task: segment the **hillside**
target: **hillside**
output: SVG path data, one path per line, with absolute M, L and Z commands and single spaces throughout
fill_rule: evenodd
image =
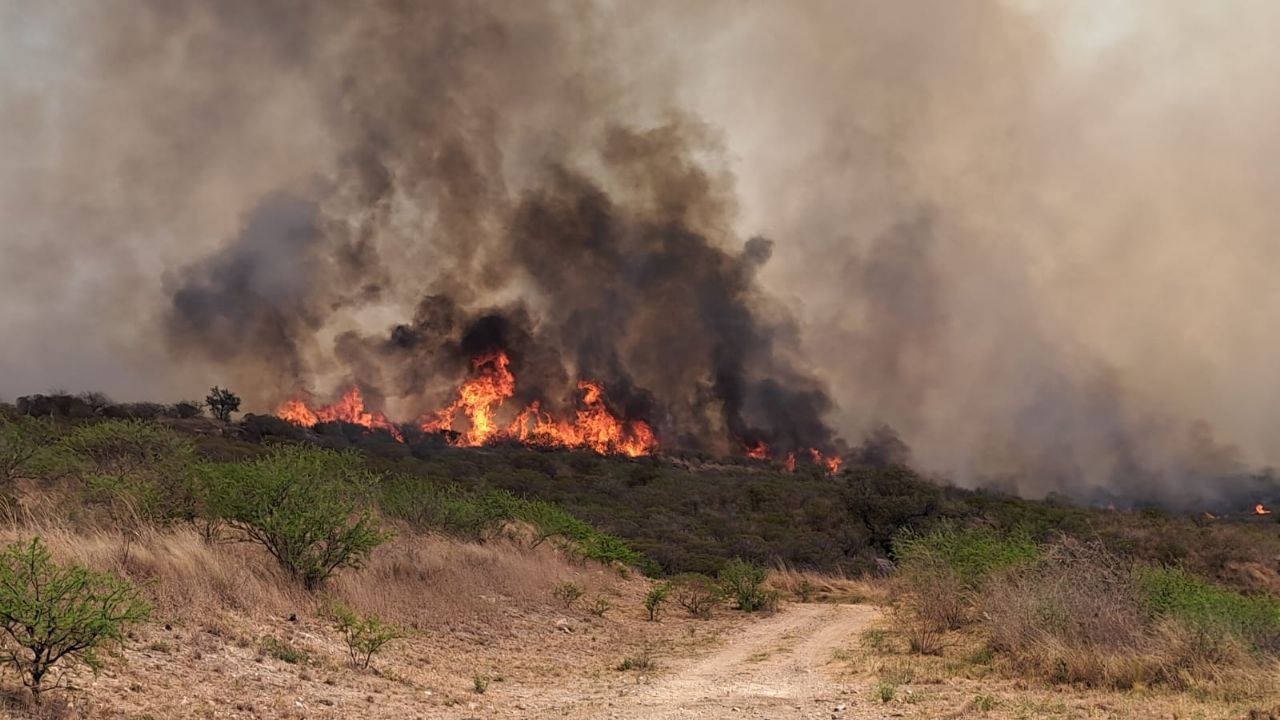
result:
M 404 443 L 354 426 L 331 424 L 307 432 L 263 415 L 228 424 L 198 417 L 33 417 L 8 410 L 0 420 L 0 470 L 7 482 L 4 542 L 17 541 L 0 558 L 0 612 L 24 544 L 38 537 L 55 563 L 109 574 L 135 588 L 151 613 L 105 645 L 101 673 L 71 664 L 51 676 L 76 690 L 49 690 L 37 705 L 12 668 L 3 677 L 14 716 L 151 718 L 256 717 L 826 717 L 941 716 L 1235 717 L 1274 706 L 1280 645 L 1280 526 L 1271 514 L 1219 517 L 1091 509 L 939 486 L 882 452 L 856 451 L 842 470 L 687 455 L 628 458 L 507 446 L 461 449 L 430 441 Z M 353 668 L 339 619 L 343 612 L 401 635 Z M 341 561 L 312 572 L 306 556 L 277 542 L 308 522 L 328 522 L 327 531 L 305 535 L 310 548 L 346 547 Z M 1045 625 L 1047 606 L 1069 596 L 1070 622 Z M 1127 632 L 1078 622 L 1111 615 L 1130 618 Z M 1009 638 L 1065 643 L 1057 654 Z M 1058 582 L 1076 593 L 1036 594 Z M 703 603 L 685 608 L 691 592 L 706 592 Z M 1071 644 L 1096 632 L 1095 645 Z

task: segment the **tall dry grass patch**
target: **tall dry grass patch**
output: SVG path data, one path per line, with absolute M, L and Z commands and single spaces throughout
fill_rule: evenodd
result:
M 1065 537 L 1040 547 L 1017 535 L 1003 536 L 982 528 L 943 527 L 927 535 L 907 535 L 895 546 L 900 562 L 892 618 L 914 653 L 945 654 L 952 631 L 965 627 L 979 631 L 1006 670 L 1052 682 L 1115 689 L 1154 685 L 1215 695 L 1257 696 L 1280 683 L 1280 601 L 1262 596 L 1248 596 L 1216 585 L 1174 566 L 1136 564 L 1109 551 L 1101 542 L 1085 542 Z
M 802 602 L 857 603 L 866 602 L 880 604 L 887 602 L 889 595 L 888 583 L 881 579 L 861 577 L 849 577 L 840 573 L 830 574 L 798 569 L 786 563 L 779 563 L 769 571 L 765 586 L 794 600 Z
M 46 522 L 33 525 L 9 525 L 0 532 L 0 541 L 7 543 L 37 535 L 43 539 L 56 559 L 75 562 L 96 570 L 113 572 L 140 585 L 156 606 L 157 616 L 183 620 L 204 618 L 221 611 L 232 611 L 255 617 L 287 615 L 311 604 L 308 594 L 285 576 L 274 561 L 261 548 L 235 543 L 209 543 L 193 529 L 141 527 L 124 530 L 104 528 L 74 528 L 64 524 Z
M 1125 688 L 1159 679 L 1161 662 L 1157 647 L 1147 628 L 1147 616 L 1136 601 L 1136 590 L 1128 567 L 1099 546 L 1067 542 L 1049 547 L 1041 561 L 1021 572 L 993 578 L 978 599 L 992 649 L 1006 654 L 1011 662 L 1024 671 L 1047 677 L 1052 681 Z
M 225 612 L 260 619 L 324 612 L 332 601 L 412 628 L 426 630 L 495 629 L 513 605 L 525 609 L 553 604 L 552 587 L 569 579 L 595 594 L 617 594 L 621 579 L 615 571 L 595 564 L 574 564 L 549 543 L 532 548 L 517 538 L 497 537 L 482 544 L 402 530 L 396 539 L 375 551 L 363 569 L 349 570 L 331 580 L 320 593 L 309 593 L 280 569 L 278 563 L 260 546 L 241 542 L 211 541 L 190 526 L 159 527 L 141 524 L 126 528 L 80 526 L 44 514 L 27 516 L 24 522 L 12 517 L 0 529 L 0 544 L 41 536 L 56 560 L 75 562 L 95 570 L 113 572 L 139 585 L 155 606 L 158 620 L 204 622 Z
M 1043 562 L 1027 572 L 994 581 L 985 591 L 981 601 L 990 643 L 1017 671 L 1042 676 L 1052 681 L 1118 689 L 1157 684 L 1184 690 L 1253 695 L 1276 683 L 1275 662 L 1253 649 L 1240 637 L 1199 627 L 1174 617 L 1153 618 L 1143 599 L 1143 593 L 1128 565 L 1093 544 L 1065 543 L 1054 546 Z
M 327 589 L 349 607 L 418 629 L 492 629 L 511 607 L 552 606 L 554 588 L 559 583 L 571 581 L 583 587 L 588 594 L 611 593 L 621 580 L 616 572 L 595 564 L 579 565 L 568 562 L 561 552 L 547 543 L 532 548 L 516 539 L 501 537 L 482 543 L 466 543 L 435 535 L 401 534 L 397 539 L 374 552 L 368 565 L 360 571 L 346 573 L 334 579 Z

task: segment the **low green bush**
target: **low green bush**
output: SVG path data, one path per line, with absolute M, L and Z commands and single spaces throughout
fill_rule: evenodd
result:
M 62 444 L 76 461 L 76 469 L 82 478 L 90 500 L 106 504 L 117 518 L 158 520 L 194 518 L 199 510 L 191 469 L 196 465 L 195 447 L 191 441 L 159 423 L 136 420 L 109 420 L 74 426 L 62 440 Z
M 1004 533 L 988 528 L 963 528 L 951 523 L 944 523 L 930 532 L 922 533 L 907 529 L 897 535 L 893 543 L 893 551 L 900 569 L 909 573 L 913 568 L 930 569 L 946 568 L 966 587 L 976 587 L 994 572 L 1033 561 L 1040 556 L 1039 546 L 1028 534 L 1020 532 Z
M 660 614 L 662 606 L 666 603 L 671 591 L 671 584 L 666 582 L 658 582 L 653 585 L 645 596 L 644 602 L 644 606 L 647 612 L 648 620 L 652 622 L 657 620 Z
M 345 606 L 335 605 L 330 612 L 336 629 L 343 638 L 347 646 L 350 664 L 355 668 L 365 669 L 369 667 L 372 657 L 390 643 L 407 637 L 407 633 L 397 625 L 386 622 L 372 615 L 361 616 Z
M 722 594 L 734 601 L 736 609 L 751 612 L 768 609 L 776 605 L 777 595 L 763 587 L 767 576 L 767 569 L 735 557 L 722 567 L 717 578 Z
M 712 578 L 696 573 L 686 573 L 675 576 L 671 581 L 674 598 L 677 604 L 685 610 L 690 616 L 702 619 L 709 619 L 715 606 L 720 602 L 722 595 L 721 590 Z
M 0 663 L 15 669 L 38 702 L 53 669 L 62 664 L 80 663 L 96 671 L 102 666 L 97 651 L 107 644 L 123 642 L 128 626 L 146 621 L 151 607 L 131 585 L 110 574 L 97 573 L 77 565 L 55 563 L 38 537 L 30 541 L 9 545 L 0 555 L 0 627 L 7 639 L 0 651 Z
M 1178 567 L 1139 567 L 1134 573 L 1145 607 L 1154 615 L 1173 619 L 1208 635 L 1228 635 L 1247 643 L 1257 650 L 1280 653 L 1280 598 L 1246 595 L 1214 585 Z
M 436 530 L 467 539 L 483 539 L 507 522 L 518 521 L 526 523 L 538 531 L 538 542 L 557 538 L 572 543 L 583 557 L 608 565 L 619 564 L 637 567 L 649 573 L 657 571 L 653 562 L 620 538 L 604 533 L 552 503 L 523 498 L 504 490 L 470 490 L 451 483 L 440 483 L 421 476 L 393 475 L 383 479 L 380 489 L 383 508 L 388 516 L 402 519 L 422 528 Z
M 374 548 L 390 539 L 392 534 L 381 529 L 369 508 L 378 479 L 363 468 L 361 456 L 348 452 L 341 453 L 309 447 L 284 445 L 274 449 L 263 457 L 245 462 L 201 465 L 203 497 L 211 513 L 241 534 L 242 539 L 263 545 L 287 572 L 310 590 L 318 589 L 331 575 L 344 568 L 360 568 Z
M 566 609 L 570 608 L 583 596 L 584 592 L 583 588 L 576 583 L 569 581 L 557 584 L 553 589 L 552 594 Z
M 0 413 L 0 485 L 9 486 L 21 479 L 48 479 L 62 476 L 75 468 L 75 459 L 61 439 L 58 426 L 51 419 L 22 416 L 9 417 Z

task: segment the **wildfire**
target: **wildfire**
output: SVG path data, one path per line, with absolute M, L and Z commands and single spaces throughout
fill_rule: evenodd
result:
M 815 448 L 810 448 L 809 452 L 815 464 L 825 467 L 829 473 L 836 474 L 844 461 L 839 456 L 825 457 L 822 452 Z
M 477 376 L 464 382 L 459 388 L 458 397 L 451 405 L 428 416 L 420 422 L 424 432 L 451 431 L 460 409 L 470 421 L 467 431 L 459 436 L 455 444 L 462 446 L 480 446 L 493 439 L 499 430 L 494 414 L 515 391 L 515 378 L 509 369 L 509 357 L 504 353 L 499 352 L 477 358 L 473 363 Z
M 579 382 L 580 406 L 572 420 L 556 420 L 535 401 L 517 413 L 514 420 L 504 429 L 498 424 L 497 415 L 505 403 L 515 392 L 515 378 L 509 368 L 510 361 L 505 353 L 498 352 L 478 358 L 474 364 L 476 375 L 462 384 L 457 398 L 451 405 L 424 418 L 420 426 L 427 432 L 451 431 L 460 411 L 468 418 L 468 427 L 451 442 L 458 446 L 477 446 L 503 439 L 513 439 L 526 444 L 548 447 L 589 448 L 603 454 L 618 453 L 633 457 L 650 454 L 658 447 L 652 428 L 642 420 L 624 421 L 613 414 L 606 405 L 603 386 L 587 381 Z
M 825 468 L 828 473 L 836 474 L 839 470 L 843 463 L 843 459 L 837 456 L 826 457 L 818 448 L 809 448 L 808 452 L 813 464 Z M 765 460 L 769 458 L 769 447 L 764 441 L 758 440 L 751 444 L 745 444 L 743 450 L 746 457 L 758 460 Z M 797 465 L 797 457 L 795 452 L 789 452 L 783 462 L 785 470 L 789 473 L 795 473 Z
M 322 422 L 341 421 L 363 426 L 367 428 L 387 430 L 397 441 L 403 442 L 403 435 L 382 413 L 366 410 L 362 394 L 358 387 L 353 386 L 337 401 L 332 404 L 322 406 L 313 410 L 301 398 L 294 398 L 287 401 L 278 408 L 275 414 L 282 419 L 299 426 L 310 427 Z
M 1271 510 L 1265 507 L 1262 503 L 1255 504 L 1254 513 L 1257 515 L 1266 515 L 1273 514 Z
M 639 420 L 625 422 L 616 417 L 605 405 L 603 387 L 593 382 L 581 381 L 577 389 L 582 393 L 581 404 L 573 421 L 556 421 L 535 402 L 520 412 L 506 431 L 506 435 L 528 444 L 550 447 L 588 447 L 602 454 L 617 453 L 633 457 L 650 454 L 657 448 L 656 438 L 649 424 Z
M 499 417 L 506 401 L 516 393 L 516 379 L 510 368 L 510 359 L 504 352 L 494 352 L 473 360 L 473 376 L 459 386 L 457 397 L 452 403 L 421 418 L 418 425 L 427 433 L 456 433 L 448 441 L 454 446 L 473 447 L 510 439 L 526 444 L 546 447 L 589 448 L 603 454 L 614 453 L 635 457 L 654 453 L 659 445 L 652 427 L 642 420 L 624 421 L 613 414 L 606 404 L 604 387 L 597 383 L 584 381 L 577 384 L 581 395 L 578 409 L 572 419 L 556 420 L 535 401 L 518 413 L 509 425 L 502 427 Z M 302 398 L 289 399 L 276 410 L 277 416 L 298 426 L 311 427 L 321 422 L 337 420 L 390 431 L 397 440 L 403 442 L 403 435 L 383 414 L 366 410 L 359 388 L 353 387 L 338 402 L 314 409 Z

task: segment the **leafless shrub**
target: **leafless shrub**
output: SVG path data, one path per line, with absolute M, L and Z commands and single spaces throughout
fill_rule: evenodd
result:
M 1044 559 L 1028 570 L 991 582 L 979 600 L 992 649 L 1001 653 L 1020 670 L 1058 682 L 1121 689 L 1156 683 L 1180 689 L 1200 689 L 1230 683 L 1240 691 L 1255 683 L 1246 679 L 1257 668 L 1246 650 L 1232 638 L 1207 633 L 1171 620 L 1155 623 L 1142 604 L 1131 566 L 1098 544 L 1064 540 L 1047 548 Z

